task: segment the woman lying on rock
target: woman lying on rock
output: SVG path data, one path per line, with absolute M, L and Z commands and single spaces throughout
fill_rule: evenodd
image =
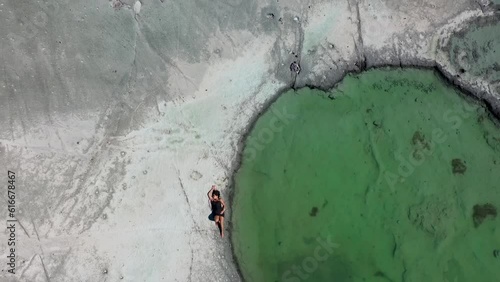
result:
M 220 234 L 223 239 L 224 236 L 224 220 L 225 204 L 221 197 L 220 196 L 220 191 L 218 190 L 217 189 L 215 185 L 212 185 L 212 186 L 208 193 L 207 194 L 211 204 L 212 213 L 214 216 L 216 227 L 217 225 L 220 230 Z

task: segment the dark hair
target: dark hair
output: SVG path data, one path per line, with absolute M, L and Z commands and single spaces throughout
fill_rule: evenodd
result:
M 220 192 L 218 190 L 214 190 L 216 191 L 213 191 L 212 196 L 216 196 L 220 198 Z

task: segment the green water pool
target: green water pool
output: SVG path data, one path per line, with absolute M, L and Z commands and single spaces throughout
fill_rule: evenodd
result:
M 408 281 L 497 281 L 500 276 L 500 220 L 496 215 L 496 208 L 500 206 L 500 130 L 483 108 L 473 103 L 457 90 L 446 83 L 434 71 L 417 69 L 377 69 L 346 77 L 332 92 L 307 89 L 285 92 L 256 123 L 246 141 L 242 164 L 235 178 L 232 239 L 239 265 L 245 281 Z

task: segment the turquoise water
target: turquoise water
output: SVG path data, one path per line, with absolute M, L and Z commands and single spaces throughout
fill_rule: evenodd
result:
M 247 139 L 242 165 L 237 173 L 233 211 L 233 244 L 245 281 L 496 281 L 500 275 L 500 257 L 495 257 L 495 250 L 500 249 L 500 230 L 496 210 L 500 204 L 500 131 L 483 108 L 468 101 L 455 89 L 446 84 L 432 71 L 413 69 L 376 69 L 357 75 L 349 75 L 331 92 L 308 89 L 285 92 L 257 122 Z

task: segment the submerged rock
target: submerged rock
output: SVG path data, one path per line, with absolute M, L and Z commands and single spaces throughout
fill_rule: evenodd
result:
M 456 158 L 457 159 L 453 159 L 451 163 L 452 165 L 452 170 L 453 174 L 464 174 L 467 169 L 467 168 L 464 162 L 460 159 Z
M 318 212 L 318 208 L 316 207 L 312 207 L 312 208 L 309 214 L 311 217 L 315 217 L 316 216 Z
M 496 207 L 489 203 L 481 205 L 478 204 L 474 205 L 473 210 L 473 217 L 474 225 L 476 228 L 489 216 L 493 217 L 494 218 L 496 217 L 497 213 Z

